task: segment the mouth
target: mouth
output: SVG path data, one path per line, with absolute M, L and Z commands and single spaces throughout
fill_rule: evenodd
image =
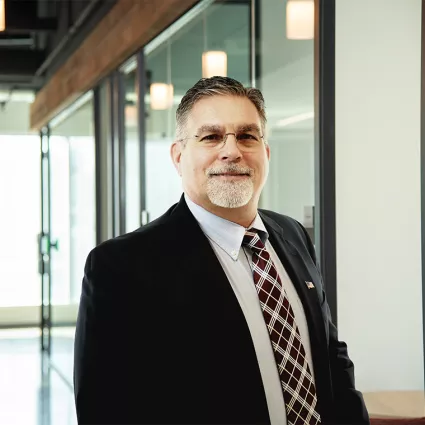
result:
M 250 177 L 251 176 L 247 173 L 219 173 L 215 174 L 212 174 L 211 177 L 225 178 L 234 179 L 240 179 L 248 177 Z
M 247 176 L 250 174 L 246 173 L 216 173 L 218 174 L 213 174 L 215 175 L 224 176 L 222 175 L 227 176 Z

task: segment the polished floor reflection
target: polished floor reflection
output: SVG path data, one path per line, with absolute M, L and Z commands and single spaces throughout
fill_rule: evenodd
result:
M 40 343 L 40 330 L 0 330 L 0 425 L 76 425 L 74 402 L 71 382 L 63 377 L 69 374 L 69 362 L 72 362 L 72 352 L 69 338 L 64 338 L 67 343 L 61 344 L 61 339 L 53 340 L 56 345 L 56 350 L 61 353 L 59 359 L 65 367 L 63 371 L 55 366 L 54 368 L 49 368 L 49 360 L 46 356 L 41 354 Z

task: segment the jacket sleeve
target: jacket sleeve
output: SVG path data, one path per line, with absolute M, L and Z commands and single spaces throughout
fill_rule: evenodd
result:
M 354 365 L 349 357 L 346 342 L 339 341 L 337 327 L 333 324 L 329 306 L 326 299 L 325 291 L 323 289 L 324 309 L 329 327 L 329 359 L 332 378 L 332 383 L 334 399 L 334 423 L 337 425 L 349 424 L 354 425 L 364 425 L 370 423 L 368 413 L 362 395 L 355 387 Z M 319 271 L 320 269 L 317 261 L 314 247 L 308 234 L 302 225 L 298 223 L 301 227 L 305 236 L 309 252 Z
M 126 330 L 120 324 L 119 298 L 116 292 L 117 277 L 110 262 L 95 248 L 88 256 L 86 263 L 76 329 L 74 352 L 74 391 L 78 424 L 108 424 L 131 423 L 131 411 L 130 407 L 132 391 L 127 391 L 130 384 L 120 341 L 120 336 Z

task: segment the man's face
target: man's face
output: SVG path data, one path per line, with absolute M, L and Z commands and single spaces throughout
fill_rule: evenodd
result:
M 172 155 L 173 161 L 182 179 L 184 190 L 193 201 L 207 209 L 212 205 L 225 208 L 239 208 L 249 205 L 257 208 L 260 194 L 268 175 L 270 150 L 262 138 L 263 132 L 260 117 L 253 103 L 248 99 L 244 97 L 218 95 L 201 99 L 193 107 L 188 117 L 185 130 L 186 140 L 174 142 L 172 149 Z M 226 133 L 236 133 L 227 135 L 226 143 L 221 142 Z

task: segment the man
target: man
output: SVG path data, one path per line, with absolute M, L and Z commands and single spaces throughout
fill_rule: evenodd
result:
M 293 219 L 276 213 L 257 209 L 260 195 L 268 174 L 270 150 L 264 137 L 266 121 L 263 98 L 259 90 L 245 87 L 231 78 L 215 77 L 201 80 L 185 94 L 177 111 L 177 137 L 171 148 L 172 161 L 182 179 L 184 194 L 180 201 L 158 219 L 134 232 L 101 244 L 90 253 L 86 266 L 76 333 L 74 381 L 78 424 L 319 424 L 369 424 L 368 416 L 361 393 L 355 391 L 353 362 L 348 357 L 346 345 L 337 339 L 337 331 L 332 322 L 312 244 L 304 228 Z

